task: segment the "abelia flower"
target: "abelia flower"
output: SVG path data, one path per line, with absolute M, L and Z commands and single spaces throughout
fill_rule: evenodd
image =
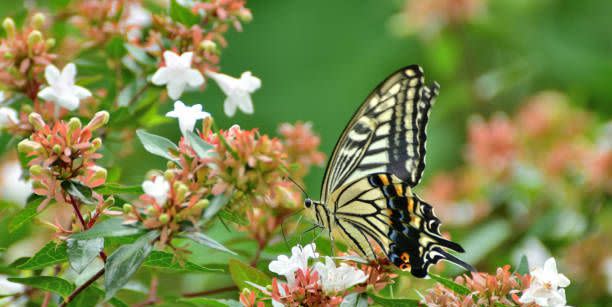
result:
M 540 306 L 562 307 L 566 306 L 565 287 L 569 286 L 570 282 L 566 276 L 560 273 L 558 273 L 556 263 L 554 258 L 550 258 L 545 262 L 543 267 L 537 267 L 531 271 L 531 278 L 529 288 L 525 290 L 519 300 L 522 303 L 532 303 L 534 302 Z
M 247 71 L 242 74 L 240 78 L 235 78 L 224 74 L 212 72 L 207 72 L 208 76 L 217 82 L 222 91 L 226 94 L 227 97 L 224 103 L 224 110 L 227 116 L 232 117 L 235 113 L 237 108 L 247 114 L 253 114 L 253 103 L 250 95 L 255 91 L 261 87 L 261 80 L 258 78 L 253 76 L 250 71 Z
M 193 52 L 186 52 L 180 55 L 168 50 L 163 53 L 165 66 L 161 67 L 156 71 L 151 80 L 152 83 L 159 86 L 166 85 L 169 97 L 173 99 L 179 99 L 185 89 L 188 85 L 191 87 L 198 87 L 204 83 L 204 79 L 201 73 L 196 69 L 191 68 Z
M 77 72 L 75 64 L 69 63 L 61 71 L 54 65 L 48 65 L 45 69 L 45 77 L 49 86 L 44 88 L 38 93 L 38 97 L 50 101 L 54 102 L 56 106 L 65 108 L 71 111 L 78 108 L 81 100 L 89 97 L 92 95 L 90 91 L 83 87 L 75 85 L 75 77 Z
M 314 268 L 320 275 L 323 291 L 327 293 L 339 293 L 350 288 L 351 287 L 366 281 L 368 276 L 362 271 L 344 263 L 339 266 L 336 265 L 333 259 L 329 257 L 325 257 L 325 263 L 316 263 Z
M 289 284 L 293 284 L 295 280 L 295 272 L 298 270 L 306 270 L 308 267 L 308 260 L 318 258 L 319 254 L 315 252 L 316 248 L 316 244 L 312 243 L 303 247 L 299 244 L 291 249 L 291 257 L 287 257 L 286 255 L 281 255 L 277 256 L 277 260 L 271 261 L 268 267 L 270 271 L 286 277 Z
M 14 124 L 18 123 L 18 119 L 17 112 L 13 109 L 9 107 L 0 107 L 0 129 L 2 129 Z
M 154 198 L 158 206 L 162 206 L 165 204 L 168 198 L 168 194 L 170 191 L 170 186 L 163 176 L 156 176 L 153 181 L 147 180 L 142 183 L 142 188 L 145 193 L 146 194 Z
M 198 119 L 204 119 L 210 117 L 210 113 L 202 111 L 202 105 L 198 104 L 188 107 L 181 101 L 176 101 L 174 104 L 174 109 L 166 113 L 166 116 L 176 118 L 179 120 L 179 126 L 181 131 L 183 135 L 186 135 L 187 131 L 191 132 L 194 128 L 196 123 Z
M 35 132 L 27 139 L 22 140 L 18 145 L 18 150 L 23 153 L 31 159 L 28 164 L 30 168 L 30 174 L 33 184 L 33 190 L 35 194 L 45 196 L 46 200 L 42 202 L 39 208 L 41 211 L 51 199 L 55 199 L 59 204 L 67 202 L 60 183 L 67 180 L 75 180 L 86 186 L 93 188 L 103 184 L 106 178 L 106 170 L 96 165 L 95 161 L 103 156 L 96 151 L 102 146 L 101 138 L 92 139 L 93 132 L 107 123 L 110 115 L 105 110 L 96 113 L 90 122 L 83 127 L 79 118 L 72 118 L 69 122 L 58 121 L 49 126 L 38 113 L 31 113 L 28 118 Z
M 6 163 L 0 166 L 0 198 L 10 201 L 22 206 L 26 204 L 28 198 L 32 193 L 32 182 L 23 178 L 23 171 L 19 162 L 15 160 Z

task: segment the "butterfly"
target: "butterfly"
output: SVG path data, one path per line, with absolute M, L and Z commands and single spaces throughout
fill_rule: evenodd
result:
M 426 129 L 431 107 L 439 92 L 439 84 L 425 85 L 423 70 L 417 65 L 411 65 L 396 71 L 374 89 L 356 112 L 344 130 L 335 147 L 328 164 L 323 182 L 320 201 L 305 200 L 308 215 L 314 218 L 319 226 L 327 229 L 332 239 L 340 239 L 352 250 L 369 259 L 374 259 L 381 251 L 393 264 L 419 278 L 425 277 L 430 266 L 441 260 L 446 260 L 473 271 L 473 267 L 446 251 L 465 252 L 460 245 L 443 237 L 440 232 L 440 222 L 431 206 L 416 195 L 412 190 L 419 182 L 425 167 L 426 139 Z

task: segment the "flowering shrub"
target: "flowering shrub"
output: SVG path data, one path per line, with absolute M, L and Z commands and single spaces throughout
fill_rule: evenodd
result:
M 612 253 L 604 243 L 610 234 L 599 216 L 612 192 L 612 124 L 599 121 L 594 114 L 576 106 L 562 93 L 549 91 L 536 94 L 520 104 L 518 111 L 471 118 L 467 126 L 466 158 L 456 170 L 434 174 L 419 188 L 466 250 L 466 260 L 481 271 L 462 274 L 445 264 L 433 267 L 427 280 L 416 280 L 398 269 L 382 254 L 375 259 L 361 259 L 339 242 L 330 242 L 324 231 L 301 220 L 307 176 L 326 162 L 316 126 L 309 122 L 282 123 L 272 134 L 265 128 L 223 124 L 237 116 L 257 114 L 258 92 L 264 83 L 256 69 L 229 76 L 220 64 L 231 32 L 239 32 L 254 18 L 245 0 L 117 0 L 109 1 L 73 0 L 47 6 L 28 2 L 26 11 L 3 20 L 0 41 L 0 262 L 0 306 L 188 305 L 207 306 L 564 306 L 575 301 L 596 304 L 609 298 L 612 272 Z M 488 1 L 408 1 L 393 25 L 430 41 L 447 29 L 485 17 Z M 223 101 L 209 100 L 200 93 L 217 86 Z M 145 172 L 129 164 L 136 159 Z M 176 140 L 158 134 L 178 135 Z

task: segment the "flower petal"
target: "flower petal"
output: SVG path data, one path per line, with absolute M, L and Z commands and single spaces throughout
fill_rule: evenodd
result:
M 78 108 L 80 103 L 80 100 L 74 95 L 61 95 L 63 96 L 59 96 L 57 101 L 55 102 L 60 106 L 72 111 Z
M 238 100 L 237 103 L 238 106 L 244 113 L 249 114 L 253 114 L 254 111 L 253 106 L 252 100 L 250 96 L 251 95 L 245 94 L 235 98 L 234 99 Z
M 175 100 L 180 98 L 185 88 L 186 83 L 180 82 L 173 82 L 173 80 L 170 80 L 167 85 L 168 94 L 170 98 L 175 99 Z
M 184 52 L 186 53 L 182 53 L 179 58 L 178 63 L 181 67 L 186 67 L 184 68 L 191 67 L 193 52 Z
M 75 78 L 77 73 L 76 67 L 74 63 L 68 63 L 62 70 L 61 75 L 62 79 L 66 81 L 67 82 L 74 83 Z
M 48 84 L 52 85 L 58 81 L 60 77 L 61 74 L 58 68 L 52 64 L 46 66 L 45 71 L 45 78 Z
M 151 82 L 156 85 L 160 86 L 168 83 L 170 79 L 169 72 L 167 67 L 160 67 L 155 73 L 151 79 Z
M 204 83 L 204 79 L 202 75 L 199 70 L 194 69 L 188 69 L 187 74 L 186 78 L 188 83 L 191 87 L 197 87 L 203 84 Z
M 80 99 L 82 99 L 87 98 L 92 96 L 92 93 L 87 89 L 83 87 L 74 85 L 76 86 L 73 86 L 74 95 Z
M 55 91 L 52 87 L 46 87 L 39 91 L 38 96 L 39 98 L 50 101 L 56 101 L 57 99 L 57 97 Z
M 165 50 L 163 54 L 164 60 L 166 66 L 176 66 L 179 62 L 180 64 L 180 56 L 176 53 L 169 50 Z
M 227 97 L 224 102 L 224 111 L 227 116 L 230 117 L 234 116 L 237 107 L 232 100 L 232 98 L 228 97 Z

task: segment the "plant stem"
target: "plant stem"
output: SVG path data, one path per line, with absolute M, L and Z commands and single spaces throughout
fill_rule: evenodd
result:
M 221 293 L 236 290 L 239 288 L 235 285 L 231 285 L 233 286 L 229 286 L 210 290 L 201 291 L 199 292 L 185 293 L 181 296 L 185 297 L 195 297 L 204 296 Z
M 70 201 L 71 204 L 84 230 L 87 230 L 88 228 L 86 223 L 80 211 L 79 206 L 76 199 L 71 195 L 69 195 Z
M 88 287 L 92 284 L 98 279 L 102 276 L 104 275 L 105 269 L 103 268 L 100 270 L 88 280 L 83 284 L 73 291 L 64 301 L 60 306 L 60 307 L 64 307 L 68 305 L 77 295 Z

